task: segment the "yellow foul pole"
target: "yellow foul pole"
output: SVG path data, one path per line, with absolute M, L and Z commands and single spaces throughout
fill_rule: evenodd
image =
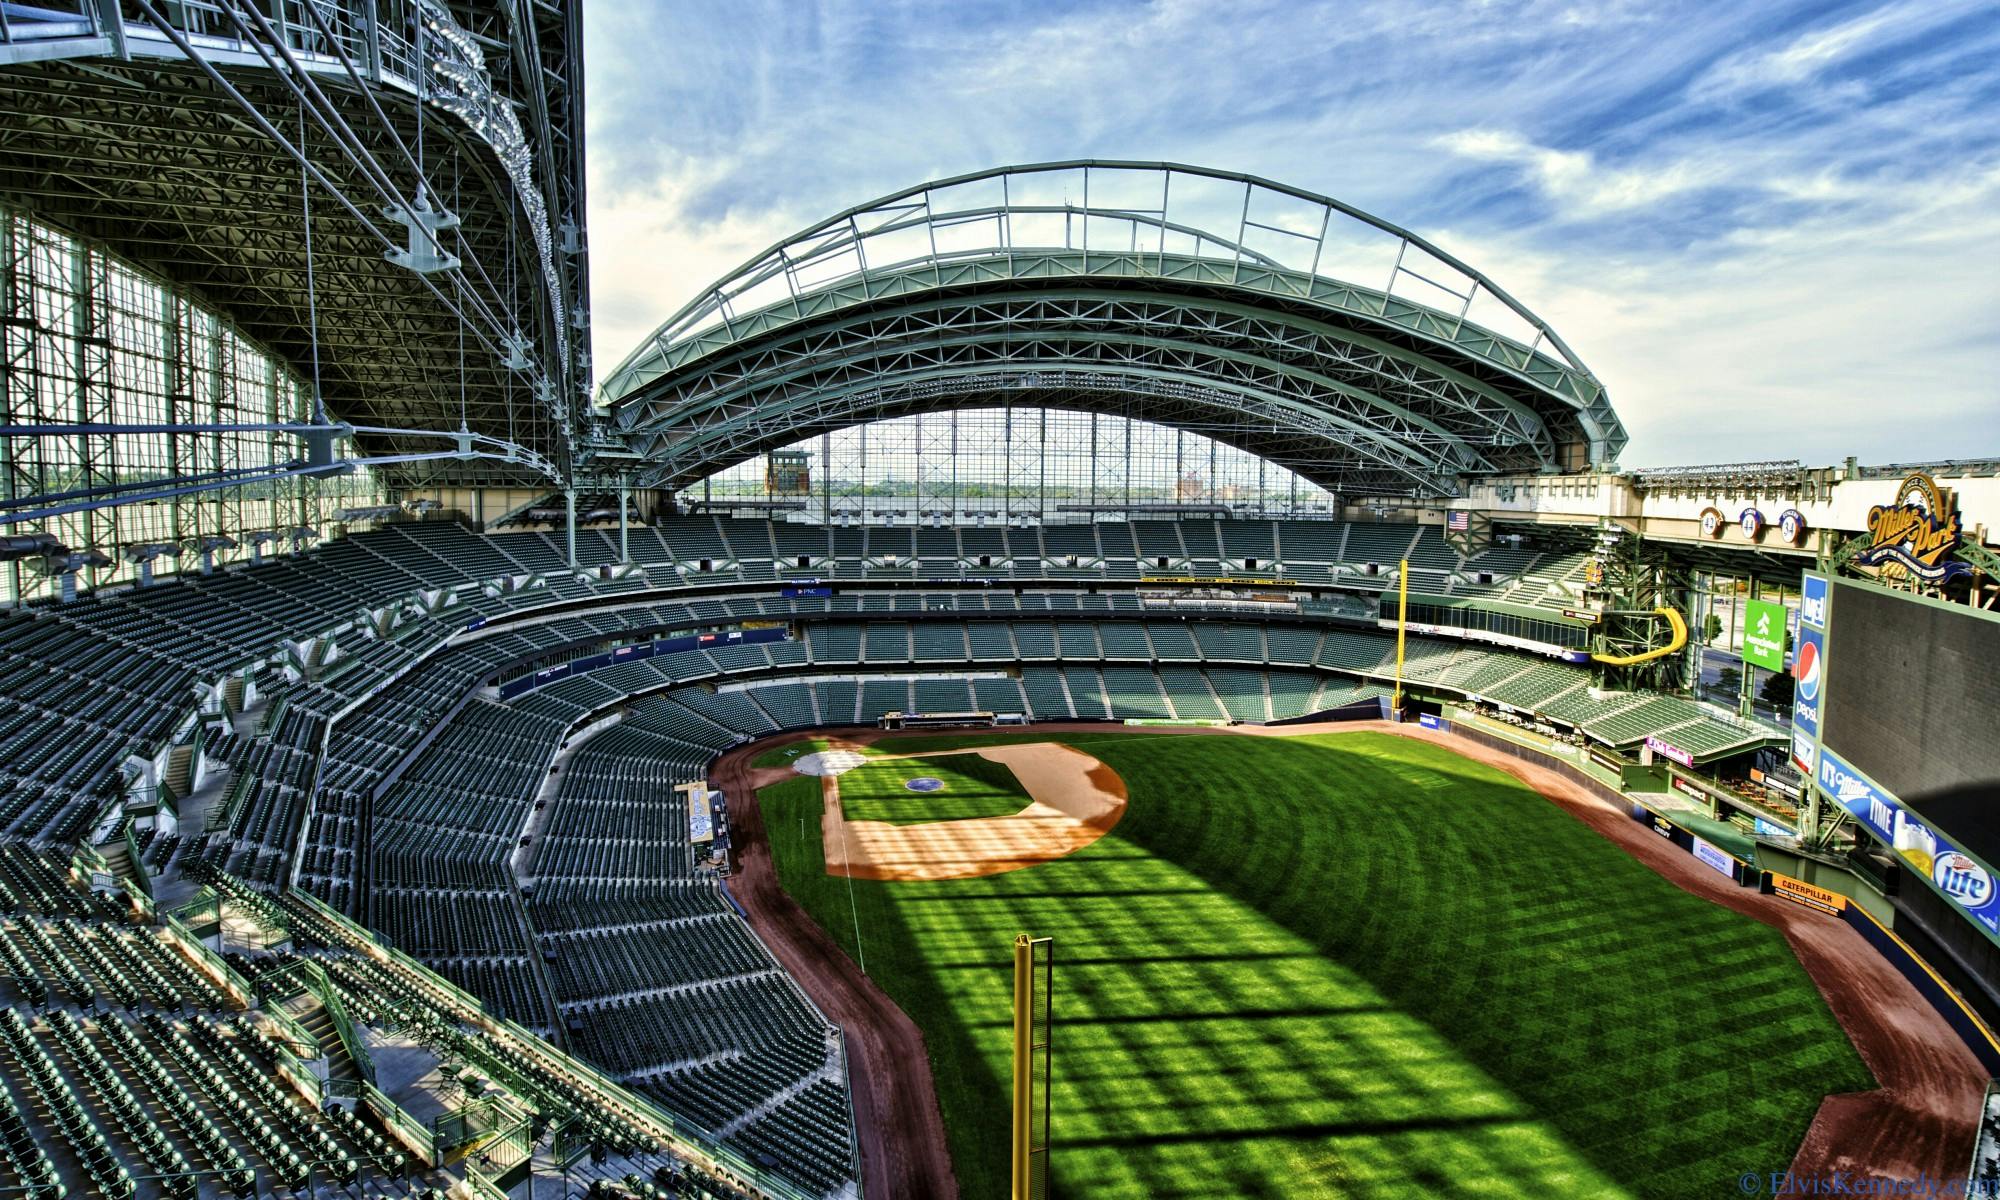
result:
M 1029 1200 L 1032 1090 L 1032 981 L 1031 940 L 1026 934 L 1019 934 L 1014 944 L 1014 1013 L 1011 1169 L 1012 1181 L 1011 1200 Z
M 1392 708 L 1396 713 L 1401 711 L 1402 680 L 1405 655 L 1405 642 L 1408 594 L 1408 561 L 1405 557 L 1399 563 L 1399 597 L 1397 625 L 1395 682 Z

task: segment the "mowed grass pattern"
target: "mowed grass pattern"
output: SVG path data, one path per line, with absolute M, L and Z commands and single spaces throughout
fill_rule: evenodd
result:
M 1012 815 L 1031 804 L 1031 799 L 1011 769 L 1003 763 L 987 760 L 974 751 L 908 759 L 890 758 L 871 761 L 837 776 L 842 809 L 849 820 L 881 821 L 899 825 L 958 819 Z M 934 791 L 911 791 L 908 781 L 933 777 L 943 786 Z
M 1127 780 L 1131 808 L 1112 834 L 1067 860 L 983 879 L 901 884 L 827 878 L 819 855 L 817 781 L 796 780 L 761 793 L 781 880 L 848 951 L 864 953 L 867 969 L 924 1029 L 964 1196 L 1005 1194 L 1011 938 L 1023 930 L 1057 938 L 1053 1173 L 1058 1194 L 1096 1197 L 1402 1195 L 1570 1196 L 1731 1194 L 1741 1173 L 1784 1169 L 1825 1093 L 1871 1088 L 1872 1080 L 1778 933 L 1678 890 L 1509 777 L 1427 744 L 1376 733 L 1305 738 L 1073 736 Z
M 826 739 L 805 739 L 761 752 L 752 760 L 751 766 L 760 768 L 790 765 L 800 758 L 826 749 L 830 742 Z

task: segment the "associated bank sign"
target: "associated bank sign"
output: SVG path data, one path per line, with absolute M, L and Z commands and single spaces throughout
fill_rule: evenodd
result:
M 2000 901 L 1993 878 L 1986 868 L 1933 830 L 1824 746 L 1820 748 L 1816 778 L 1821 789 L 1880 840 L 1890 846 L 1910 869 L 1920 872 L 1941 892 L 1989 930 L 2000 932 Z

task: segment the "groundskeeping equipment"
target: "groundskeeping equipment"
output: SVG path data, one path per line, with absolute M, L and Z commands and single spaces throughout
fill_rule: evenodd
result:
M 1052 938 L 1032 938 L 1024 932 L 1014 941 L 1013 1108 L 1011 1154 L 1012 1200 L 1043 1200 L 1048 1195 L 1049 1107 L 1052 1007 Z

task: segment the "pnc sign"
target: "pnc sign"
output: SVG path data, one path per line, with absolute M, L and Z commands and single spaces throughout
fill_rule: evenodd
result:
M 1914 472 L 1903 481 L 1894 504 L 1874 506 L 1869 512 L 1868 525 L 1871 544 L 1853 560 L 1860 565 L 1882 567 L 1887 574 L 1908 573 L 1926 582 L 1936 583 L 1969 572 L 1969 567 L 1951 558 L 1961 539 L 1960 516 L 1929 475 Z

